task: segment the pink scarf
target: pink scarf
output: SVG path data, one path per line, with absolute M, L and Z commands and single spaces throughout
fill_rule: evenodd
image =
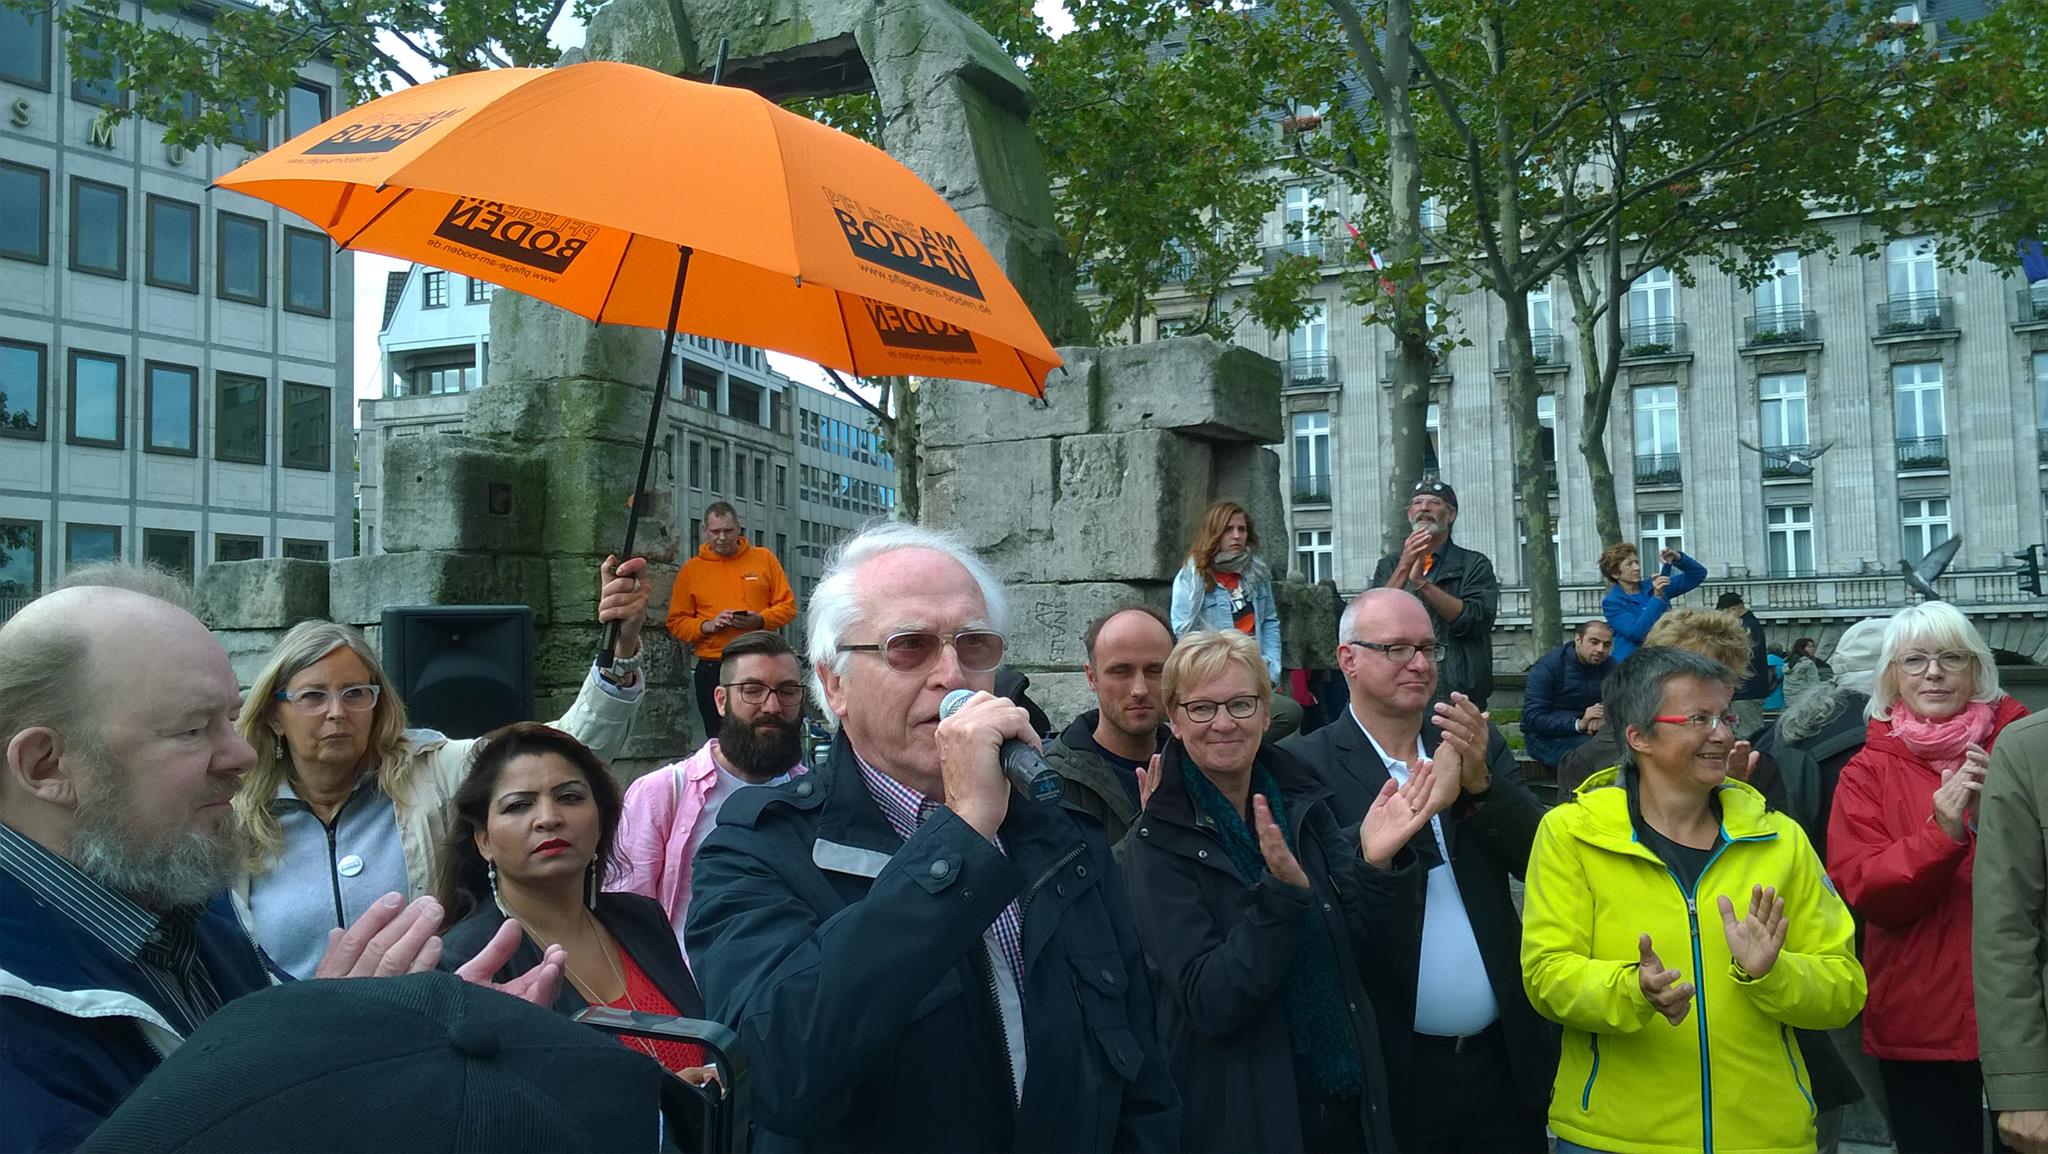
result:
M 1981 746 L 1993 730 L 1994 712 L 1990 704 L 1972 701 L 1958 714 L 1939 720 L 1922 719 L 1901 704 L 1895 704 L 1889 731 L 1906 746 L 1915 756 L 1938 772 L 1957 768 L 1962 764 L 1966 746 L 1973 743 Z

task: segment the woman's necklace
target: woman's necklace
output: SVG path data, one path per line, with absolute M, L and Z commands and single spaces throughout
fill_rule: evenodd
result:
M 584 917 L 621 990 L 628 1009 L 636 1012 L 640 1011 L 615 950 L 615 945 L 588 909 L 584 909 Z M 565 946 L 563 966 L 564 974 L 589 1005 L 611 1005 L 608 1000 L 601 998 L 593 985 L 582 978 L 568 965 Z M 652 1040 L 621 1035 L 621 1040 L 628 1046 L 645 1054 L 659 1063 L 660 1059 Z M 544 953 L 548 945 L 520 918 L 520 925 L 529 938 L 539 945 Z

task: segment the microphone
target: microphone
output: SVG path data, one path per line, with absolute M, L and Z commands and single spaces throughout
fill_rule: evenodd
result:
M 1056 803 L 1061 799 L 1063 791 L 1061 780 L 1036 749 L 1020 740 L 1012 738 L 1003 741 L 999 756 L 1002 772 L 1012 785 L 1032 801 L 1043 803 Z M 950 718 L 975 695 L 975 691 L 962 688 L 950 691 L 942 701 L 940 719 Z

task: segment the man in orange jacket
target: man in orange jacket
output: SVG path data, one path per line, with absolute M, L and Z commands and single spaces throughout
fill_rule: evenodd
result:
M 751 630 L 777 630 L 795 618 L 797 604 L 779 561 L 769 549 L 752 544 L 742 536 L 734 506 L 720 500 L 707 507 L 703 520 L 704 542 L 697 555 L 682 566 L 673 585 L 666 628 L 679 642 L 694 650 L 697 658 L 694 676 L 695 697 L 707 738 L 717 736 L 719 717 L 714 701 L 723 651 L 728 642 Z

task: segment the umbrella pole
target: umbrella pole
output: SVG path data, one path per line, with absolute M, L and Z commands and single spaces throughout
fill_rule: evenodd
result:
M 632 557 L 641 510 L 668 385 L 681 304 L 687 273 L 693 250 L 680 245 L 677 270 L 645 437 L 633 494 L 629 506 L 629 517 L 623 546 L 619 555 L 621 563 Z M 615 620 L 609 623 L 604 640 L 596 657 L 596 665 L 602 669 L 611 667 L 621 625 Z

